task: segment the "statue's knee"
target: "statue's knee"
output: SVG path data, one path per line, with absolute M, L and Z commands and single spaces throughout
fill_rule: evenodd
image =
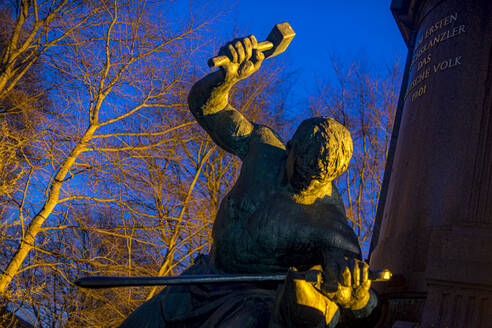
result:
M 248 297 L 236 307 L 229 309 L 226 317 L 219 321 L 220 325 L 213 327 L 222 328 L 267 328 L 269 324 L 272 313 L 273 303 L 273 295 L 271 299 L 265 299 L 254 297 Z

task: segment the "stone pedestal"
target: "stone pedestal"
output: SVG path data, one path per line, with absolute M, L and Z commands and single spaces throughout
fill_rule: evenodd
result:
M 371 256 L 371 267 L 388 268 L 396 275 L 401 275 L 399 280 L 391 284 L 381 284 L 375 287 L 396 305 L 390 306 L 386 325 L 390 326 L 397 320 L 420 323 L 420 327 L 492 327 L 492 0 L 393 0 L 392 8 L 400 28 L 409 46 L 414 48 L 392 170 L 387 191 L 378 243 Z

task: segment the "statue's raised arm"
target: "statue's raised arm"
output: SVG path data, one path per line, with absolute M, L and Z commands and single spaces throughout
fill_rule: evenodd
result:
M 192 87 L 189 96 L 189 108 L 199 123 L 219 146 L 243 159 L 240 173 L 232 188 L 222 199 L 213 224 L 211 249 L 209 254 L 195 259 L 195 263 L 184 272 L 182 276 L 243 275 L 287 274 L 284 282 L 269 284 L 263 283 L 199 284 L 169 287 L 149 301 L 127 319 L 122 327 L 229 327 L 233 328 L 334 327 L 341 321 L 348 327 L 370 327 L 373 319 L 377 319 L 377 296 L 370 288 L 369 266 L 362 261 L 360 247 L 356 236 L 347 219 L 342 200 L 332 181 L 347 170 L 354 149 L 350 133 L 342 124 L 329 117 L 306 118 L 299 126 L 288 143 L 284 144 L 269 127 L 251 122 L 230 105 L 228 97 L 233 85 L 257 71 L 263 60 L 284 51 L 294 34 L 287 22 L 275 26 L 265 42 L 257 43 L 255 36 L 235 40 L 222 47 L 217 58 L 211 59 L 212 66 L 221 66 L 220 70 L 205 76 Z M 318 270 L 315 281 L 297 280 L 295 270 L 303 271 Z
M 253 36 L 232 41 L 221 48 L 218 54 L 230 58 L 221 67 L 221 69 L 206 76 L 200 80 L 192 87 L 188 99 L 189 107 L 195 118 L 213 139 L 215 143 L 227 151 L 243 159 L 248 151 L 249 138 L 255 126 L 238 111 L 230 105 L 228 99 L 231 88 L 239 81 L 248 77 L 260 68 L 264 56 L 262 52 L 257 49 L 257 39 Z

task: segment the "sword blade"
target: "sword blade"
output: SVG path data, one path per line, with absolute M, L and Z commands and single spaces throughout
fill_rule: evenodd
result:
M 125 287 L 175 285 L 205 284 L 228 283 L 240 282 L 244 283 L 265 282 L 280 282 L 284 280 L 287 274 L 256 275 L 244 274 L 242 275 L 185 275 L 169 277 L 120 277 L 98 276 L 80 278 L 74 282 L 77 286 L 85 288 L 100 288 Z
M 168 277 L 121 277 L 99 276 L 81 278 L 75 281 L 75 285 L 84 288 L 101 288 L 124 287 L 153 286 L 160 286 L 200 284 L 233 283 L 247 283 L 270 282 L 283 282 L 288 274 L 243 274 L 229 275 L 225 274 L 207 275 L 184 275 Z M 321 271 L 315 270 L 309 270 L 304 272 L 292 271 L 289 273 L 293 279 L 304 280 L 308 282 L 316 282 L 320 279 Z M 369 270 L 369 279 L 373 281 L 388 281 L 391 277 L 391 272 L 386 269 L 381 270 Z

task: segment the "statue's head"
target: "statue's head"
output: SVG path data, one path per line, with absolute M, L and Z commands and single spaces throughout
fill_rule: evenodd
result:
M 289 182 L 293 189 L 297 192 L 308 190 L 322 186 L 331 181 L 343 173 L 347 168 L 353 152 L 353 146 L 351 137 L 349 132 L 344 126 L 333 119 L 328 117 L 316 117 L 305 120 L 300 124 L 291 140 L 287 143 L 288 156 L 286 166 L 286 171 Z

